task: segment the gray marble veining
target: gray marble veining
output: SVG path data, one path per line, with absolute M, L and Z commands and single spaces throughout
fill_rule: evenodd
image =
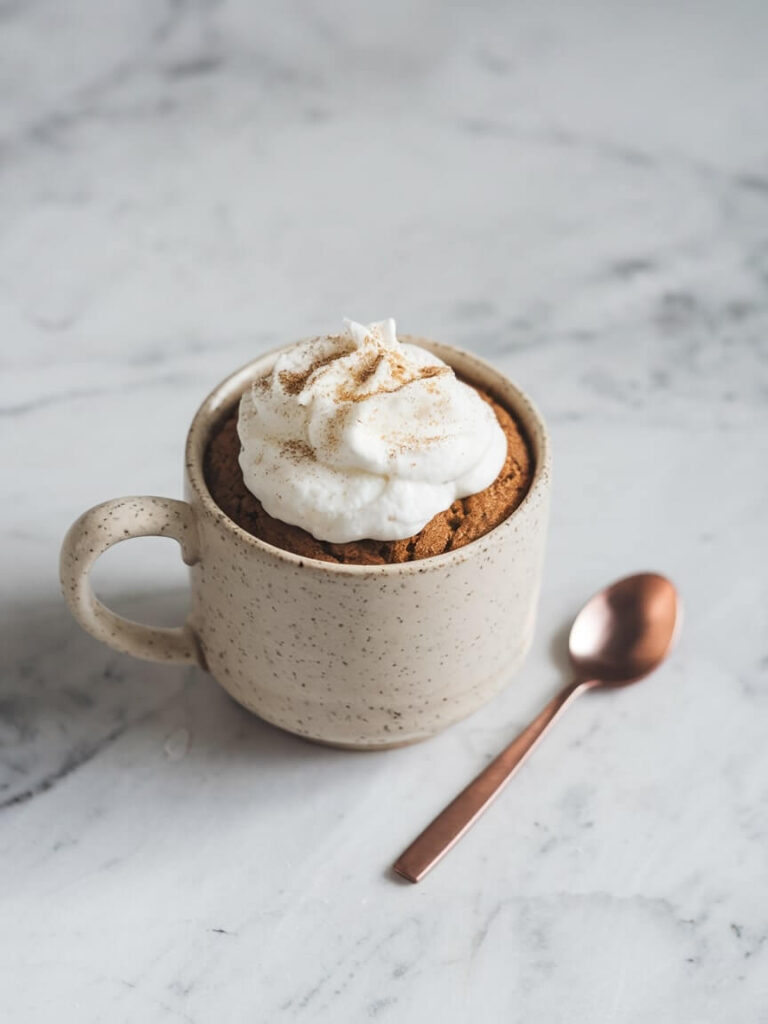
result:
M 0 765 L 0 1004 L 13 1022 L 417 1021 L 768 1023 L 768 643 L 766 639 L 768 459 L 768 189 L 766 11 L 761 3 L 586 4 L 284 3 L 0 1 L 0 417 L 4 471 Z M 427 745 L 363 757 L 312 747 L 249 718 L 199 671 L 141 664 L 106 651 L 76 629 L 57 594 L 57 549 L 69 521 L 92 503 L 128 492 L 179 496 L 184 432 L 200 400 L 225 374 L 272 345 L 336 325 L 340 316 L 396 316 L 403 329 L 478 350 L 538 400 L 554 432 L 556 479 L 551 538 L 537 640 L 522 676 L 487 709 Z M 585 596 L 611 578 L 642 567 L 664 570 L 681 585 L 687 619 L 678 655 L 655 678 L 629 692 L 582 701 L 529 763 L 499 803 L 423 886 L 398 886 L 386 866 L 438 808 L 523 724 L 562 680 L 562 630 Z M 137 541 L 111 552 L 95 576 L 99 591 L 125 614 L 174 623 L 184 614 L 184 572 L 171 545 Z

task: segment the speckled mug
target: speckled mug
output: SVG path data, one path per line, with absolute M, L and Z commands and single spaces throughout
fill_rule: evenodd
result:
M 465 378 L 492 393 L 514 413 L 528 435 L 536 464 L 530 491 L 515 512 L 487 535 L 457 550 L 419 561 L 381 566 L 333 564 L 292 554 L 251 536 L 228 518 L 214 502 L 204 481 L 203 458 L 213 425 L 231 410 L 249 383 L 269 369 L 278 352 L 271 352 L 234 373 L 208 396 L 194 418 L 186 441 L 185 501 L 153 497 L 127 497 L 106 502 L 85 512 L 68 531 L 61 552 L 61 584 L 72 613 L 83 628 L 113 648 L 148 660 L 198 664 L 207 669 L 235 700 L 270 723 L 306 738 L 346 748 L 381 749 L 425 739 L 481 707 L 511 679 L 527 653 L 533 634 L 545 542 L 550 490 L 550 449 L 545 425 L 529 399 L 497 370 L 464 351 L 419 338 L 407 338 L 437 354 Z M 191 610 L 185 626 L 171 629 L 146 626 L 115 615 L 95 597 L 88 578 L 92 564 L 109 547 L 129 537 L 168 536 L 178 541 L 191 575 Z

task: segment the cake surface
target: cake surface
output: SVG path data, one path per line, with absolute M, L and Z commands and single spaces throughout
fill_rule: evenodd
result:
M 412 537 L 395 541 L 361 540 L 338 544 L 318 540 L 302 528 L 280 521 L 267 514 L 258 500 L 246 487 L 238 460 L 241 444 L 237 432 L 238 410 L 237 405 L 214 429 L 205 454 L 205 479 L 214 501 L 237 525 L 261 540 L 297 555 L 329 562 L 366 565 L 398 563 L 431 557 L 463 546 L 487 533 L 506 519 L 522 501 L 529 489 L 533 473 L 533 460 L 523 432 L 511 414 L 490 395 L 476 387 L 479 395 L 491 405 L 507 438 L 507 457 L 500 474 L 490 486 L 481 492 L 456 501 L 446 510 L 433 517 L 421 531 Z

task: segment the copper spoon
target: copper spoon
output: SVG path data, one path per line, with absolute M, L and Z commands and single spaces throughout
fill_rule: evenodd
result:
M 667 578 L 654 573 L 642 573 L 621 579 L 592 597 L 576 617 L 569 635 L 569 655 L 578 677 L 548 703 L 540 713 L 427 827 L 393 865 L 397 873 L 414 883 L 420 881 L 466 832 L 499 793 L 567 705 L 584 692 L 599 687 L 616 687 L 641 680 L 661 664 L 673 646 L 680 620 L 680 605 L 675 587 Z

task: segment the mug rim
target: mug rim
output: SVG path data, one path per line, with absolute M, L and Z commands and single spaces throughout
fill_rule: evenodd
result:
M 491 544 L 497 543 L 548 483 L 551 470 L 551 444 L 547 426 L 538 408 L 528 395 L 496 367 L 480 357 L 459 347 L 417 336 L 398 335 L 399 340 L 425 348 L 456 369 L 451 357 L 457 357 L 468 369 L 467 375 L 472 382 L 492 390 L 495 378 L 515 399 L 511 410 L 519 420 L 522 406 L 537 427 L 538 435 L 534 442 L 529 426 L 523 424 L 530 447 L 536 443 L 534 474 L 525 497 L 509 516 L 487 533 L 454 550 L 412 561 L 381 564 L 337 563 L 297 554 L 271 544 L 253 535 L 234 522 L 215 501 L 205 481 L 204 457 L 212 425 L 232 403 L 233 395 L 240 396 L 259 368 L 274 361 L 279 354 L 308 339 L 304 339 L 274 348 L 249 361 L 224 379 L 208 394 L 197 409 L 188 431 L 185 446 L 185 463 L 187 479 L 203 509 L 239 540 L 292 567 L 358 577 L 369 575 L 379 576 L 404 575 L 447 569 L 487 550 Z

